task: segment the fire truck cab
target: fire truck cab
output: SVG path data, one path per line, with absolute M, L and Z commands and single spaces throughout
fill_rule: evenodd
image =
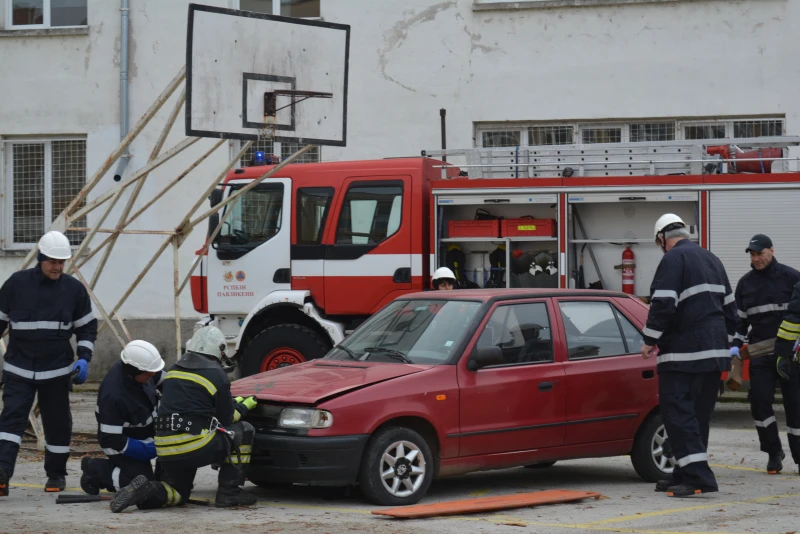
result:
M 428 288 L 429 271 L 431 183 L 442 175 L 434 160 L 425 157 L 381 160 L 288 165 L 243 195 L 235 204 L 191 281 L 194 309 L 211 315 L 198 324 L 215 324 L 225 333 L 241 360 L 240 367 L 244 376 L 321 357 L 361 322 L 397 296 Z M 232 170 L 210 199 L 212 207 L 267 171 L 271 167 L 260 166 Z M 219 224 L 219 215 L 209 221 L 209 233 Z
M 359 324 L 398 295 L 428 289 L 433 269 L 447 264 L 458 275 L 460 287 L 598 288 L 625 291 L 647 301 L 651 281 L 662 254 L 653 241 L 653 222 L 666 211 L 680 215 L 689 227 L 693 239 L 722 258 L 733 286 L 750 267 L 744 245 L 755 232 L 771 235 L 781 262 L 800 267 L 800 252 L 794 244 L 794 209 L 800 202 L 800 175 L 791 168 L 788 147 L 800 145 L 799 136 L 715 141 L 700 141 L 476 149 L 423 152 L 424 157 L 286 165 L 226 208 L 231 210 L 191 280 L 194 309 L 207 315 L 198 325 L 215 324 L 227 335 L 243 377 L 320 357 Z M 232 170 L 210 199 L 212 207 L 269 170 L 269 165 Z M 220 223 L 217 215 L 209 220 L 209 234 Z

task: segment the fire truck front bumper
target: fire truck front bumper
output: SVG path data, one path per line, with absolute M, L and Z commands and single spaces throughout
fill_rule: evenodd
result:
M 325 437 L 293 436 L 257 433 L 255 439 L 248 472 L 248 480 L 269 483 L 298 483 L 323 486 L 339 486 L 356 484 L 362 456 L 369 434 Z

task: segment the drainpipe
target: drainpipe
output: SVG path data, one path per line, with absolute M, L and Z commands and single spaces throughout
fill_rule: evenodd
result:
M 121 16 L 120 62 L 120 140 L 124 139 L 127 135 L 129 131 L 129 101 L 128 96 L 129 92 L 128 75 L 129 35 L 129 0 L 121 0 L 120 12 Z M 125 152 L 120 156 L 114 178 L 115 181 L 119 182 L 131 156 L 127 148 Z

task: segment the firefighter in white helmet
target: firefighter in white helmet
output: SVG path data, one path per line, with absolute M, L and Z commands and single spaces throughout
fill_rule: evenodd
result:
M 70 452 L 72 421 L 69 402 L 70 378 L 74 373 L 74 383 L 82 383 L 86 380 L 97 334 L 97 322 L 93 315 L 92 304 L 86 289 L 79 280 L 63 273 L 65 263 L 72 255 L 70 243 L 65 234 L 50 230 L 38 242 L 38 261 L 35 267 L 14 272 L 0 288 L 0 333 L 9 327 L 9 339 L 3 365 L 3 409 L 0 415 L 0 497 L 8 495 L 9 480 L 13 474 L 17 455 L 27 423 L 31 406 L 37 396 L 45 435 L 45 450 L 44 467 L 47 477 L 44 491 L 59 492 L 65 488 L 66 467 Z M 74 351 L 70 341 L 74 334 L 78 348 Z
M 256 504 L 256 496 L 241 489 L 245 479 L 255 433 L 253 425 L 239 419 L 258 404 L 254 397 L 232 399 L 230 392 L 230 382 L 223 365 L 231 363 L 225 354 L 227 342 L 222 332 L 217 327 L 207 326 L 198 330 L 187 344 L 187 351 L 167 373 L 163 385 L 163 394 L 156 419 L 155 432 L 155 448 L 163 473 L 158 482 L 141 475 L 117 493 L 110 505 L 112 512 L 118 513 L 133 505 L 143 508 L 176 506 L 188 502 L 198 468 L 214 464 L 219 465 L 218 486 L 215 502 L 216 507 L 231 507 Z
M 432 287 L 436 290 L 451 290 L 455 289 L 456 281 L 456 277 L 452 270 L 447 267 L 441 267 L 435 271 L 432 277 Z
M 644 342 L 641 351 L 644 358 L 652 357 L 657 343 L 657 371 L 659 375 L 659 399 L 662 416 L 676 463 L 671 480 L 658 481 L 655 489 L 676 497 L 684 497 L 701 493 L 718 491 L 717 481 L 708 463 L 707 451 L 710 422 L 716 401 L 721 372 L 731 370 L 731 347 L 739 322 L 733 292 L 723 265 L 715 255 L 693 242 L 683 220 L 675 214 L 664 214 L 655 224 L 655 241 L 664 253 L 653 278 L 649 313 L 643 333 Z
M 160 394 L 159 389 L 165 377 L 164 362 L 157 348 L 147 341 L 135 340 L 127 344 L 121 352 L 120 359 L 107 373 L 98 390 L 96 415 L 98 441 L 107 458 L 84 457 L 81 462 L 82 476 L 80 481 L 82 489 L 90 495 L 97 495 L 102 488 L 114 492 L 129 484 L 136 477 L 143 474 L 149 481 L 156 477 L 151 462 L 156 458 L 154 421 Z

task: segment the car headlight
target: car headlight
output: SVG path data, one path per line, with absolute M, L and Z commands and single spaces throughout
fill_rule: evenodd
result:
M 306 408 L 286 408 L 281 411 L 279 418 L 278 426 L 285 428 L 300 429 L 319 429 L 332 427 L 333 421 L 333 416 L 329 411 Z

